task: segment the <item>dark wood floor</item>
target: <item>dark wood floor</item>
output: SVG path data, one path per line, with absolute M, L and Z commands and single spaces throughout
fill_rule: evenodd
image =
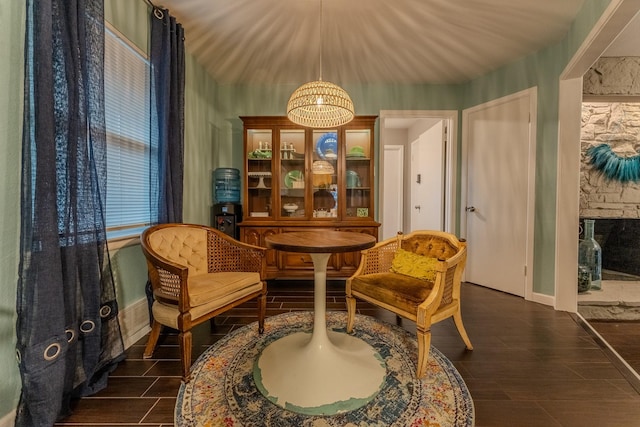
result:
M 433 344 L 453 362 L 463 377 L 474 400 L 477 427 L 495 426 L 634 427 L 640 426 L 640 396 L 607 354 L 607 350 L 572 315 L 513 296 L 470 284 L 463 284 L 463 319 L 475 350 L 466 352 L 450 318 L 433 327 Z M 145 338 L 127 350 L 127 358 L 112 374 L 107 388 L 95 396 L 84 398 L 76 403 L 74 414 L 56 426 L 172 426 L 176 394 L 180 385 L 177 342 L 172 334 L 164 337 L 151 360 L 142 360 Z M 313 306 L 313 288 L 310 282 L 276 282 L 269 285 L 268 316 L 294 310 L 311 310 Z M 194 358 L 230 330 L 255 321 L 255 304 L 248 304 L 218 318 L 215 330 L 211 333 L 209 324 L 200 325 L 194 333 Z M 601 333 L 636 358 L 640 355 L 637 325 L 632 325 L 632 338 L 625 330 L 629 325 L 601 325 Z M 344 288 L 342 282 L 331 282 L 328 286 L 327 310 L 344 310 Z M 392 322 L 397 320 L 390 313 L 359 302 L 359 312 Z M 410 331 L 415 331 L 415 325 L 404 320 L 403 326 Z M 628 345 L 629 338 L 634 339 L 635 351 Z

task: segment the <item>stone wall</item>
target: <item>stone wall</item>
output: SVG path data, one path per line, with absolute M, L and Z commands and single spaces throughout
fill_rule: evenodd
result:
M 619 103 L 583 103 L 582 110 L 581 157 L 582 164 L 580 182 L 581 189 L 580 198 L 580 216 L 590 218 L 640 218 L 640 183 L 623 183 L 606 179 L 590 164 L 586 151 L 592 146 L 604 143 L 609 144 L 614 152 L 623 157 L 638 155 L 640 151 L 640 103 Z
M 602 269 L 610 270 L 640 277 L 640 188 L 640 183 L 623 183 L 607 179 L 590 164 L 586 151 L 592 146 L 608 143 L 614 152 L 623 157 L 638 155 L 640 148 L 640 103 L 583 103 L 582 108 L 580 199 L 580 218 L 595 218 L 595 237 L 602 248 Z
M 622 183 L 605 179 L 602 175 L 589 164 L 586 152 L 591 146 L 605 143 L 610 145 L 613 151 L 620 156 L 626 157 L 640 154 L 640 102 L 584 102 L 582 108 L 580 216 L 590 218 L 640 218 L 640 183 Z M 585 96 L 640 96 L 640 57 L 602 57 L 588 70 L 583 79 L 583 92 Z
M 583 78 L 583 93 L 586 95 L 636 95 L 640 94 L 640 61 L 640 57 L 601 57 L 585 74 Z
M 615 153 L 623 157 L 638 155 L 640 150 L 640 102 L 586 102 L 582 106 L 581 164 L 580 177 L 580 218 L 595 218 L 594 234 L 602 249 L 603 279 L 609 281 L 607 286 L 622 280 L 626 283 L 637 283 L 640 275 L 640 183 L 622 183 L 606 179 L 589 164 L 586 152 L 591 146 L 607 143 Z M 605 96 L 615 99 L 634 97 L 636 101 L 640 93 L 640 57 L 606 58 L 599 59 L 583 77 L 583 94 L 591 100 L 596 96 Z M 596 292 L 589 300 L 580 302 L 580 313 L 588 319 L 640 320 L 640 307 L 628 307 L 619 289 L 613 301 L 598 302 L 600 297 Z

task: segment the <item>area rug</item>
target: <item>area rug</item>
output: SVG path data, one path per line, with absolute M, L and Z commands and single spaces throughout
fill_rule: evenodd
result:
M 368 316 L 358 315 L 355 322 L 355 335 L 369 344 L 381 355 L 386 364 L 387 373 L 381 390 L 376 397 L 360 408 L 330 416 L 305 415 L 289 411 L 274 404 L 261 394 L 255 385 L 253 375 L 254 362 L 268 344 L 291 333 L 300 331 L 311 332 L 313 325 L 313 312 L 292 312 L 266 318 L 264 335 L 258 335 L 256 323 L 245 326 L 227 335 L 204 352 L 193 365 L 191 382 L 180 387 L 175 410 L 175 425 L 188 427 L 219 426 L 230 427 L 247 426 L 308 427 L 367 426 L 389 426 L 470 427 L 474 425 L 474 406 L 468 388 L 452 363 L 437 348 L 431 347 L 426 376 L 419 381 L 415 376 L 417 357 L 417 341 L 414 335 L 399 327 Z M 345 332 L 346 312 L 327 312 L 327 326 L 331 331 Z

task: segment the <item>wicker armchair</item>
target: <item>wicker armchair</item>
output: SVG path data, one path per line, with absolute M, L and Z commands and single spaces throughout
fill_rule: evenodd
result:
M 153 318 L 152 329 L 144 353 L 144 358 L 151 358 L 163 325 L 178 330 L 183 380 L 188 382 L 191 363 L 192 327 L 251 299 L 258 298 L 258 321 L 259 333 L 263 333 L 266 304 L 266 249 L 242 243 L 213 228 L 189 224 L 163 224 L 147 228 L 141 235 L 141 246 L 147 261 L 149 276 L 153 290 L 154 301 L 152 306 Z
M 418 347 L 417 378 L 423 377 L 426 371 L 431 339 L 431 325 L 452 316 L 460 336 L 469 350 L 473 348 L 463 325 L 460 308 L 460 293 L 461 279 L 466 261 L 466 242 L 458 240 L 453 234 L 436 231 L 416 231 L 406 235 L 399 233 L 397 237 L 388 239 L 363 252 L 358 270 L 346 282 L 346 293 L 348 314 L 347 332 L 353 332 L 356 308 L 356 297 L 389 310 L 397 315 L 416 322 Z M 437 258 L 435 265 L 435 280 L 429 281 L 390 271 L 393 260 L 399 248 L 428 257 Z

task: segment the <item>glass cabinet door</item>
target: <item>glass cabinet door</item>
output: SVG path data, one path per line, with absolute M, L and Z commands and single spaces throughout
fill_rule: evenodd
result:
M 272 179 L 273 137 L 272 130 L 268 129 L 247 129 L 246 139 L 247 141 L 247 199 L 246 201 L 249 217 L 268 217 L 272 216 L 273 201 L 272 198 Z
M 338 142 L 338 135 L 337 130 L 314 130 L 312 140 L 313 148 L 313 152 L 311 168 L 312 178 L 312 190 L 313 218 L 336 218 L 338 215 L 338 164 L 340 145 Z
M 305 131 L 301 129 L 281 129 L 279 136 L 280 170 L 280 216 L 284 219 L 289 218 L 300 219 L 306 215 L 305 206 L 305 156 L 306 152 L 305 141 Z
M 375 116 L 359 116 L 345 126 L 326 129 L 301 127 L 292 123 L 285 117 L 260 116 L 256 117 L 242 117 L 244 134 L 245 172 L 243 182 L 243 226 L 253 226 L 257 224 L 276 226 L 283 225 L 290 227 L 305 226 L 307 220 L 320 227 L 347 226 L 342 221 L 349 221 L 348 227 L 363 227 L 376 226 L 374 207 L 375 188 L 374 169 L 374 134 Z
M 367 129 L 347 129 L 345 132 L 345 160 L 346 164 L 344 181 L 346 189 L 346 200 L 345 213 L 347 218 L 352 217 L 369 218 L 373 218 L 372 205 L 371 207 L 372 196 L 371 192 L 373 180 L 373 174 L 371 158 L 371 130 Z

